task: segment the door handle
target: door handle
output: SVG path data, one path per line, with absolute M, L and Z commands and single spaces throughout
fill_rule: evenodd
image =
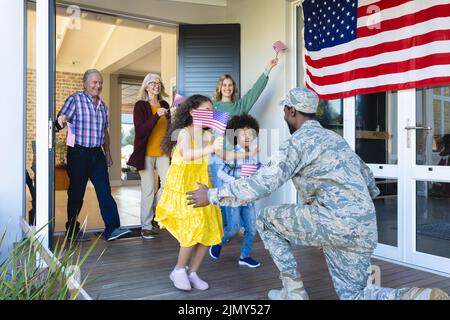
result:
M 51 150 L 53 149 L 53 123 L 50 119 L 49 121 L 48 134 L 48 149 Z
M 421 126 L 406 126 L 405 129 L 408 130 L 407 137 L 407 148 L 410 148 L 411 146 L 410 130 L 418 130 L 431 131 L 433 130 L 432 127 L 428 126 L 427 127 Z M 408 121 L 409 123 L 409 120 Z
M 427 126 L 428 127 L 418 126 L 406 126 L 405 129 L 408 130 L 424 130 L 429 131 L 434 130 L 431 127 Z

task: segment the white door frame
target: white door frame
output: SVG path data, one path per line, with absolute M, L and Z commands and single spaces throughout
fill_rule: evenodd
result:
M 54 86 L 55 69 L 54 56 L 54 28 L 55 0 L 37 0 L 36 3 L 36 182 L 36 229 L 39 230 L 39 236 L 43 244 L 47 248 L 51 248 L 53 228 L 54 196 L 53 170 L 49 169 L 54 167 L 53 146 L 54 140 L 53 123 L 54 101 L 55 101 Z
M 400 169 L 404 160 L 401 155 L 402 153 L 398 145 L 397 150 L 397 164 L 385 164 L 369 163 L 367 164 L 376 178 L 393 179 L 397 180 L 398 199 L 397 206 L 397 247 L 379 243 L 374 253 L 376 256 L 398 261 L 402 260 L 402 254 L 401 249 L 403 244 L 402 241 L 402 231 L 400 227 L 402 225 L 401 214 L 403 206 L 401 200 L 401 181 L 402 179 Z M 355 152 L 356 140 L 356 97 L 352 97 L 344 99 L 344 137 Z M 398 109 L 397 120 L 397 132 L 393 132 L 400 142 L 400 129 L 399 115 L 401 111 Z M 393 108 L 393 103 L 391 96 L 387 101 L 388 107 Z
M 405 244 L 403 255 L 403 261 L 416 266 L 450 274 L 450 259 L 416 251 L 416 181 L 429 181 L 450 182 L 450 168 L 441 166 L 421 165 L 416 165 L 416 130 L 410 130 L 409 135 L 410 142 L 408 146 L 408 133 L 404 126 L 411 125 L 416 125 L 416 89 L 402 91 L 399 95 L 399 104 L 410 107 L 405 108 L 402 126 L 400 128 L 404 131 L 405 137 L 404 141 L 405 151 L 405 165 L 403 171 L 405 184 L 404 197 L 404 229 L 403 240 Z
M 422 166 L 416 165 L 416 131 L 412 130 L 408 133 L 405 127 L 416 123 L 416 89 L 398 91 L 397 96 L 397 133 L 397 164 L 368 164 L 376 178 L 389 178 L 397 180 L 398 201 L 397 206 L 397 247 L 379 243 L 374 253 L 376 257 L 397 262 L 401 264 L 445 275 L 450 275 L 450 259 L 416 251 L 416 181 L 431 181 L 450 182 L 450 168 L 439 166 Z M 355 149 L 356 135 L 355 116 L 355 97 L 344 99 L 344 137 L 354 151 Z

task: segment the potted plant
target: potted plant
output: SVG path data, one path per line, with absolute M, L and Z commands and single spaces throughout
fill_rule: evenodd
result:
M 83 248 L 79 243 L 70 241 L 67 235 L 63 238 L 59 238 L 52 253 L 54 257 L 50 257 L 46 254 L 42 255 L 45 250 L 37 235 L 42 229 L 34 231 L 17 242 L 4 260 L 0 260 L 0 301 L 7 300 L 76 300 L 80 298 L 80 292 L 93 268 L 95 264 L 88 270 L 86 276 L 81 279 L 80 269 L 91 253 L 98 242 L 99 238 L 95 239 L 89 247 Z M 6 234 L 6 229 L 0 237 L 0 249 L 3 250 L 2 244 Z M 72 287 L 71 279 L 78 281 L 80 288 Z M 46 260 L 46 265 L 36 262 Z

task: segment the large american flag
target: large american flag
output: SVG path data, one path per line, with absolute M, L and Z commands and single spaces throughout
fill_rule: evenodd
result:
M 338 99 L 361 94 L 399 90 L 435 85 L 450 84 L 450 0 L 304 0 L 303 5 L 304 18 L 305 64 L 306 68 L 305 81 L 307 86 L 325 100 Z
M 221 134 L 224 134 L 226 130 L 228 119 L 228 113 L 217 110 L 194 109 L 192 112 L 193 116 L 193 124 L 204 127 L 213 129 L 217 131 Z

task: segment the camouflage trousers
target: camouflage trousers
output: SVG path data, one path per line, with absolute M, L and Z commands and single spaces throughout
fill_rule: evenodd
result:
M 402 293 L 409 289 L 395 289 L 378 287 L 373 285 L 369 277 L 370 261 L 373 250 L 362 248 L 356 248 L 341 246 L 337 247 L 328 240 L 327 232 L 333 232 L 331 223 L 328 229 L 323 227 L 327 224 L 322 221 L 318 222 L 317 209 L 312 206 L 301 206 L 289 204 L 269 207 L 261 210 L 257 217 L 257 228 L 266 248 L 270 253 L 280 273 L 288 273 L 294 276 L 300 276 L 297 267 L 297 263 L 293 254 L 292 245 L 321 247 L 324 253 L 333 284 L 339 299 L 352 300 L 356 299 L 367 300 L 388 300 L 399 299 Z

